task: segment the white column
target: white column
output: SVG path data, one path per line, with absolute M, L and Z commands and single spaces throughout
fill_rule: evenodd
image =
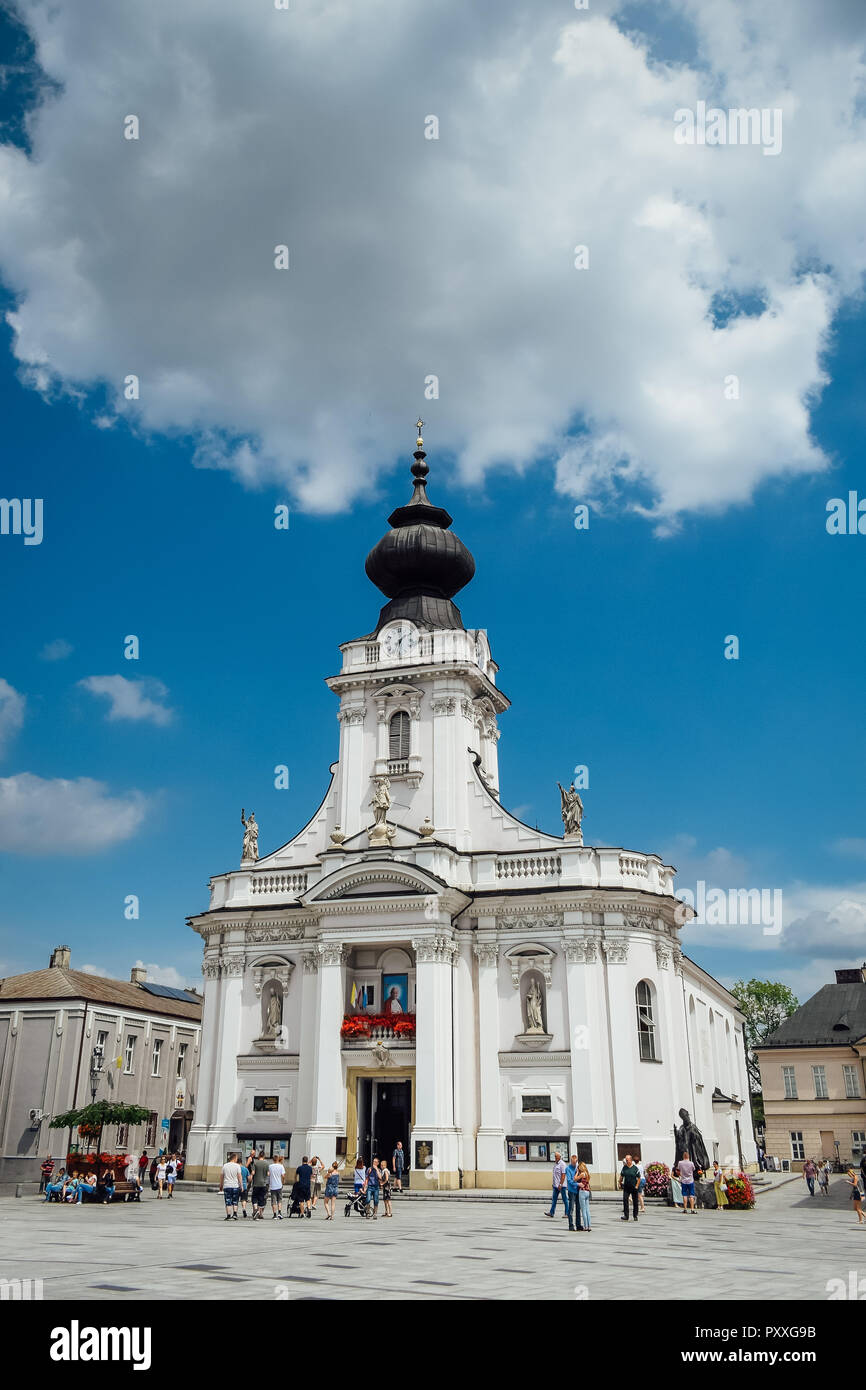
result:
M 340 1027 L 343 1019 L 345 994 L 344 976 L 345 950 L 340 942 L 324 942 L 319 947 L 319 1006 L 316 1033 L 317 1038 L 313 1106 L 313 1122 L 307 1133 L 307 1152 L 332 1153 L 337 1135 L 342 1134 L 345 1121 L 345 1099 L 342 1074 L 341 1043 Z
M 592 1143 L 593 1165 L 598 1172 L 611 1172 L 614 1166 L 613 1111 L 610 1081 L 610 1035 L 598 933 L 591 930 L 563 941 L 566 960 L 567 992 L 570 1033 L 571 1077 L 573 1111 L 571 1140 Z
M 478 964 L 478 983 L 480 1124 L 477 1134 L 477 1165 L 480 1186 L 504 1186 L 505 1160 L 505 1132 L 502 1122 L 501 1090 L 499 1060 L 499 983 L 498 979 L 499 947 L 495 939 L 480 938 L 473 947 Z
M 476 1015 L 472 965 L 472 942 L 470 933 L 464 931 L 458 938 L 453 964 L 454 1030 L 453 1044 L 454 1054 L 454 1114 L 458 1137 L 458 1164 L 464 1173 L 464 1185 L 474 1186 L 476 1166 L 475 1134 L 478 1122 L 476 1094 L 476 1057 L 475 1053 Z
M 680 1106 L 687 1106 L 692 1099 L 687 1060 L 688 1054 L 688 1022 L 680 978 L 674 968 L 674 944 L 665 938 L 656 943 L 656 957 L 659 970 L 658 987 L 662 1039 L 661 1056 L 667 1072 L 671 1106 L 671 1116 L 675 1116 Z
M 614 1144 L 629 1144 L 640 1141 L 635 1072 L 636 1066 L 635 1006 L 627 963 L 629 944 L 627 937 L 605 932 L 603 947 L 605 952 L 610 1024 L 610 1044 L 612 1063 L 614 1106 Z M 616 1147 L 612 1155 L 616 1160 Z
M 457 1134 L 454 1117 L 452 1010 L 453 1006 L 453 979 L 452 960 L 457 948 L 451 935 L 438 934 L 413 940 L 412 945 L 416 955 L 416 1106 L 412 1142 L 413 1183 L 429 1181 L 433 1187 L 453 1188 L 457 1185 Z M 433 1167 L 426 1178 L 414 1169 L 416 1140 L 431 1143 L 433 1147 Z
M 369 784 L 371 768 L 365 767 L 364 758 L 365 734 L 365 713 L 363 707 L 354 706 L 350 708 L 342 708 L 339 715 L 341 731 L 340 738 L 339 763 L 340 784 L 339 791 L 339 822 L 343 832 L 348 838 L 362 828 L 362 817 L 369 813 L 364 803 L 370 799 L 363 794 Z
M 308 1132 L 313 1123 L 314 1113 L 314 1093 L 316 1080 L 318 983 L 317 975 L 320 957 L 314 948 L 303 953 L 303 975 L 301 983 L 298 1090 L 290 1157 L 291 1162 L 300 1161 Z
M 237 1058 L 240 1046 L 240 1034 L 245 963 L 243 948 L 233 951 L 230 946 L 218 960 L 219 978 L 210 979 L 211 999 L 218 1006 L 211 1013 L 213 1029 L 208 1047 L 213 1052 L 208 1119 L 204 1128 L 197 1122 L 191 1129 L 189 1139 L 190 1168 L 203 1168 L 201 1177 L 214 1179 L 223 1161 L 224 1146 L 234 1141 L 236 1135 L 238 1091 Z M 200 1162 L 195 1161 L 194 1135 L 200 1146 Z

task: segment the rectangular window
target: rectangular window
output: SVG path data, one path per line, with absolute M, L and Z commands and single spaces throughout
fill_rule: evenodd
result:
M 852 1065 L 843 1065 L 843 1071 L 845 1086 L 845 1092 L 846 1098 L 860 1098 L 860 1093 L 859 1080 L 856 1067 Z
M 152 1070 L 151 1075 L 154 1077 L 160 1077 L 161 1056 L 163 1044 L 163 1039 L 155 1039 L 153 1043 L 152 1060 Z
M 126 1040 L 124 1056 L 124 1074 L 129 1075 L 134 1074 L 134 1067 L 136 1038 L 132 1035 L 128 1035 Z
M 118 1124 L 116 1134 L 116 1146 L 119 1152 L 126 1147 L 128 1143 L 129 1128 L 128 1124 Z
M 145 1147 L 153 1146 L 156 1142 L 157 1127 L 159 1118 L 157 1112 L 150 1112 L 146 1127 L 145 1140 Z
M 866 1131 L 854 1131 L 852 1134 L 852 1156 L 855 1158 L 860 1158 L 866 1150 Z
M 784 1086 L 784 1093 L 785 1099 L 798 1099 L 795 1070 L 794 1066 L 783 1066 L 782 1071 Z
M 812 1070 L 815 1088 L 815 1097 L 818 1099 L 824 1099 L 828 1098 L 828 1093 L 825 1069 L 824 1065 L 813 1065 Z
M 792 1158 L 796 1160 L 803 1160 L 805 1157 L 805 1152 L 803 1140 L 803 1133 L 798 1131 L 790 1132 L 792 1154 Z
M 108 1039 L 108 1032 L 104 1030 L 97 1031 L 96 1042 L 96 1047 L 101 1050 L 102 1054 L 104 1057 Z
M 177 1080 L 183 1078 L 185 1073 L 185 1064 L 188 1044 L 184 1042 L 179 1044 L 177 1057 L 176 1076 Z
M 551 1095 L 523 1095 L 522 1100 L 522 1114 L 551 1114 Z

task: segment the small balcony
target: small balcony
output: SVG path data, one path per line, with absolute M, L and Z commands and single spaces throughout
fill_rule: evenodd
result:
M 351 1047 L 366 1048 L 379 1042 L 384 1043 L 391 1047 L 396 1046 L 413 1047 L 415 1042 L 416 1028 L 415 1015 L 406 1013 L 397 1016 L 359 1013 L 345 1015 L 340 1029 L 343 1048 Z

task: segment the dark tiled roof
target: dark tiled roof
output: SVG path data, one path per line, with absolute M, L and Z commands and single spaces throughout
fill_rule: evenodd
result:
M 793 1013 L 761 1046 L 772 1047 L 851 1045 L 866 1036 L 866 982 L 842 984 L 827 984 Z
M 199 1021 L 202 1013 L 202 1003 L 170 999 L 154 995 L 132 983 L 108 979 L 84 972 L 54 966 L 0 980 L 0 1002 L 16 1000 L 83 1000 Z

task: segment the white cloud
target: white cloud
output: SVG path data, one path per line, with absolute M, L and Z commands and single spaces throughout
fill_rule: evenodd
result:
M 41 659 L 52 662 L 66 659 L 71 654 L 74 649 L 73 645 L 64 638 L 58 638 L 49 642 L 45 645 L 40 653 Z
M 4 679 L 0 678 L 0 757 L 5 753 L 7 744 L 15 738 L 23 725 L 26 705 L 26 699 Z
M 837 840 L 832 847 L 836 852 L 843 854 L 862 858 L 866 858 L 866 838 L 852 837 L 848 837 Z
M 821 959 L 832 959 L 838 967 L 855 966 L 866 960 L 866 893 L 858 900 L 850 896 L 839 897 L 831 907 L 813 906 L 804 914 L 790 919 L 786 925 L 781 943 L 783 948 L 792 952 Z
M 81 972 L 90 975 L 102 978 L 114 978 L 109 971 L 92 964 L 83 964 L 80 968 Z
M 160 681 L 150 678 L 132 680 L 119 675 L 109 676 L 92 676 L 81 680 L 76 684 L 94 695 L 106 697 L 110 703 L 107 720 L 149 721 L 163 727 L 172 721 L 174 711 L 158 702 L 168 696 L 168 690 Z
M 149 799 L 138 790 L 112 795 L 104 784 L 89 778 L 67 779 L 44 779 L 28 772 L 0 779 L 0 852 L 39 855 L 85 853 L 99 851 L 129 839 L 140 827 L 149 808 Z
M 785 14 L 741 0 L 679 0 L 671 6 L 694 31 L 695 64 L 655 62 L 611 21 L 615 0 L 596 0 L 590 13 L 507 0 L 490 8 L 443 0 L 435 15 L 397 0 L 323 0 L 285 12 L 223 0 L 152 0 L 147 6 L 28 6 L 42 65 L 60 88 L 31 119 L 33 159 L 10 147 L 0 150 L 0 267 L 15 296 L 13 353 L 42 389 L 109 383 L 110 404 L 93 408 L 99 428 L 122 414 L 143 430 L 193 435 L 199 466 L 229 468 L 247 485 L 275 479 L 310 510 L 344 507 L 412 444 L 411 421 L 420 406 L 432 455 L 453 451 L 465 477 L 551 455 L 562 494 L 603 499 L 615 485 L 668 531 L 682 512 L 743 502 L 762 481 L 827 465 L 810 434 L 809 407 L 825 381 L 821 358 L 841 296 L 857 289 L 866 259 L 860 194 L 864 172 L 861 39 L 857 9 L 845 0 L 787 0 Z M 674 144 L 673 113 L 698 101 L 782 109 L 783 153 L 768 159 L 758 147 L 691 147 Z M 767 309 L 714 330 L 710 314 L 714 294 L 759 293 Z M 120 124 L 129 111 L 141 119 L 140 140 L 124 140 Z M 140 401 L 122 399 L 125 374 L 140 376 Z M 291 269 L 273 270 L 274 246 L 289 245 Z M 573 269 L 574 245 L 590 246 L 590 270 Z M 423 402 L 425 377 L 439 376 L 441 400 Z M 439 116 L 439 140 L 423 139 L 427 114 Z M 740 400 L 725 400 L 724 379 L 739 376 Z

